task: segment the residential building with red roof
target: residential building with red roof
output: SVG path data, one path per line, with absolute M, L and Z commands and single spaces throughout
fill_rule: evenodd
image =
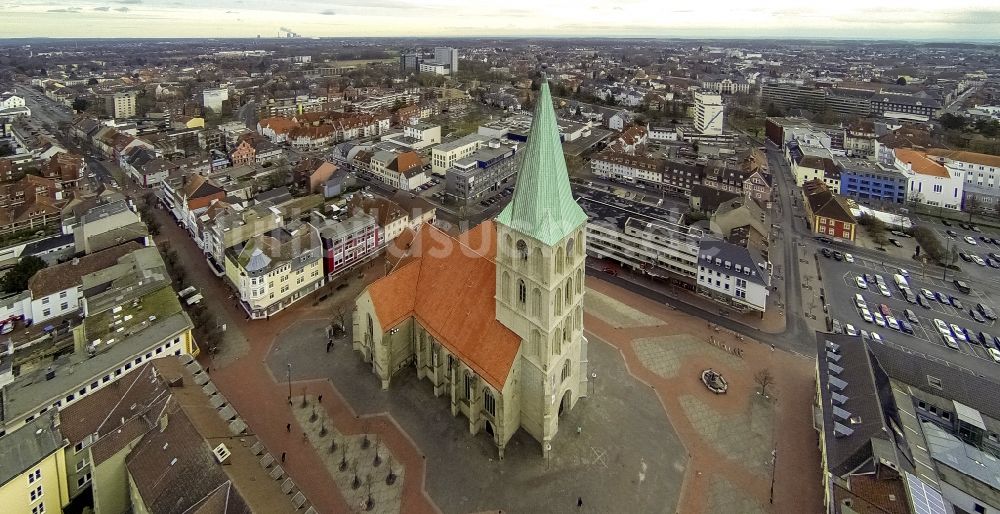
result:
M 394 374 L 414 364 L 419 378 L 430 381 L 435 395 L 449 398 L 451 413 L 466 416 L 471 434 L 485 433 L 497 446 L 500 458 L 511 436 L 521 428 L 538 440 L 543 456 L 551 452 L 551 442 L 559 430 L 561 417 L 587 392 L 587 342 L 583 334 L 584 253 L 587 216 L 572 196 L 548 84 L 542 83 L 530 136 L 521 156 L 521 170 L 512 200 L 494 221 L 487 221 L 455 238 L 425 222 L 406 244 L 393 244 L 395 269 L 366 288 L 355 301 L 353 344 L 387 390 Z
M 857 222 L 843 198 L 832 192 L 828 186 L 819 179 L 814 179 L 803 184 L 804 205 L 806 209 L 809 222 L 814 233 L 840 240 L 855 241 Z

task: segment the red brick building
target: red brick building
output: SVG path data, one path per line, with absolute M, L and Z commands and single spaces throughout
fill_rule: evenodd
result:
M 803 184 L 804 203 L 811 229 L 814 233 L 829 237 L 854 242 L 856 235 L 857 222 L 843 198 L 831 192 L 826 184 L 817 178 Z

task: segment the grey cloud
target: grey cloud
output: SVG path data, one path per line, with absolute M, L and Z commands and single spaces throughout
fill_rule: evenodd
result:
M 124 13 L 128 12 L 130 9 L 127 7 L 120 7 L 113 9 L 116 11 Z
M 110 7 L 106 6 L 102 6 L 100 7 L 96 7 L 92 9 L 95 11 L 106 12 L 110 10 Z
M 331 16 L 336 14 L 335 11 L 331 10 L 332 9 L 328 9 L 320 12 L 321 15 L 326 15 Z

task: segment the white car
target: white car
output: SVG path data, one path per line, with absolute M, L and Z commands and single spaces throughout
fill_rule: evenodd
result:
M 889 289 L 887 288 L 885 284 L 879 284 L 879 290 L 882 295 L 886 297 L 891 297 L 891 293 Z
M 875 320 L 874 319 L 871 312 L 866 308 L 861 308 L 860 311 L 861 316 L 865 322 L 871 323 Z
M 932 301 L 936 300 L 935 296 L 933 292 L 923 287 L 920 291 L 924 298 Z
M 879 326 L 884 327 L 886 326 L 885 318 L 878 312 L 873 312 L 872 315 L 875 324 Z
M 950 336 L 952 335 L 942 333 L 941 336 L 942 340 L 948 347 L 956 350 L 960 349 L 960 348 L 954 337 Z
M 877 333 L 873 331 L 870 335 L 872 341 L 878 343 L 883 344 L 884 342 L 883 338 Z
M 852 336 L 854 336 L 858 335 L 858 331 L 854 326 L 850 324 L 846 324 L 844 328 L 845 332 L 845 334 Z
M 875 275 L 876 283 L 880 285 L 884 285 L 886 284 L 885 280 L 881 275 L 877 274 Z
M 860 276 L 856 277 L 856 285 L 861 289 L 867 289 L 867 284 L 864 278 Z
M 986 264 L 985 260 L 983 260 L 980 256 L 976 255 L 971 255 L 972 260 L 978 265 L 983 266 L 987 265 Z
M 1000 363 L 1000 350 L 999 350 L 995 348 L 990 348 L 989 347 L 988 352 L 993 360 L 998 363 Z
M 885 319 L 887 327 L 894 330 L 899 331 L 900 327 L 898 322 L 895 318 L 891 316 L 887 316 Z
M 965 242 L 971 245 L 977 245 L 977 241 L 975 239 L 970 236 L 965 236 L 964 238 Z
M 897 273 L 905 278 L 909 278 L 909 274 L 907 270 L 902 268 L 898 268 L 897 271 Z
M 963 342 L 967 342 L 967 339 L 965 335 L 963 330 L 959 326 L 955 324 L 950 324 L 952 334 L 956 339 Z
M 947 324 L 943 321 L 939 319 L 935 318 L 933 321 L 938 331 L 942 334 L 950 334 L 950 330 Z
M 849 263 L 854 263 L 855 261 L 851 253 L 845 253 L 844 256 L 844 260 Z
M 854 301 L 856 305 L 857 308 L 862 309 L 867 309 L 867 305 L 866 302 L 863 297 L 860 293 L 856 293 L 855 296 Z

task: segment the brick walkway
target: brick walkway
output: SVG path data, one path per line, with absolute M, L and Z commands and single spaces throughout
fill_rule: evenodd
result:
M 211 273 L 202 253 L 184 230 L 177 226 L 166 212 L 158 210 L 156 215 L 161 222 L 161 234 L 156 238 L 159 244 L 168 241 L 188 273 L 188 281 L 201 289 L 206 304 L 220 322 L 229 324 L 221 359 L 216 364 L 206 351 L 198 359 L 209 368 L 213 381 L 239 412 L 273 455 L 287 454 L 284 469 L 321 513 L 352 511 L 357 506 L 349 506 L 334 484 L 334 479 L 325 469 L 324 463 L 309 443 L 303 440 L 301 431 L 286 432 L 286 424 L 297 426 L 292 406 L 288 402 L 288 386 L 285 377 L 274 377 L 265 364 L 267 353 L 283 330 L 298 321 L 305 319 L 332 320 L 335 301 L 354 297 L 365 283 L 354 278 L 352 284 L 318 306 L 311 297 L 302 300 L 268 320 L 245 322 L 245 313 L 229 297 L 232 293 L 220 278 Z M 377 434 L 405 470 L 402 513 L 434 513 L 439 512 L 423 491 L 424 458 L 409 439 L 388 416 L 358 417 L 328 381 L 296 382 L 293 375 L 292 394 L 324 395 L 323 407 L 340 434 L 361 434 L 366 427 L 370 434 Z M 366 281 L 374 280 L 382 266 L 376 265 L 366 271 Z
M 712 333 L 704 320 L 682 314 L 605 282 L 590 279 L 587 287 L 662 321 L 660 326 L 649 326 L 646 320 L 638 325 L 616 327 L 589 313 L 585 313 L 585 325 L 591 336 L 619 348 L 631 373 L 654 388 L 670 421 L 690 455 L 690 460 L 678 512 L 689 513 L 732 512 L 819 512 L 822 497 L 818 438 L 812 427 L 811 406 L 815 390 L 813 379 L 814 362 L 747 340 L 743 341 L 726 332 Z M 729 393 L 720 397 L 708 392 L 697 377 L 697 372 L 708 367 L 721 371 L 729 382 Z M 762 398 L 754 392 L 758 389 L 752 378 L 758 369 L 767 367 L 775 377 L 775 383 L 767 389 L 776 401 L 776 408 L 761 407 Z M 699 349 L 684 333 L 703 341 L 711 335 L 727 346 L 744 350 L 742 360 L 702 341 Z M 770 504 L 770 441 L 776 441 L 776 455 L 774 503 Z M 765 431 L 774 426 L 774 436 L 758 433 L 759 447 L 752 447 L 754 433 Z M 763 426 L 761 412 L 774 412 L 773 419 Z

